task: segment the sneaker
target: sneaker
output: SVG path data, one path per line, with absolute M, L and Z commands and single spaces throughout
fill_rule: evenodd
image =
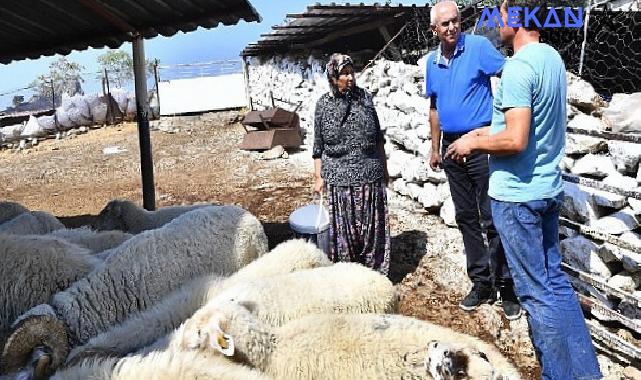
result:
M 496 299 L 496 292 L 494 288 L 490 286 L 486 286 L 481 284 L 476 283 L 473 287 L 469 294 L 462 300 L 460 304 L 460 308 L 466 311 L 471 311 L 476 309 L 480 305 L 484 303 L 493 303 Z
M 512 286 L 506 286 L 499 289 L 502 302 L 502 308 L 507 319 L 510 320 L 515 320 L 519 318 L 522 314 L 522 309 L 518 300 L 515 294 Z

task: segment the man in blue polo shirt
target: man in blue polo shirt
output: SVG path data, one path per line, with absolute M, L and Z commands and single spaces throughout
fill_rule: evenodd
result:
M 467 261 L 467 273 L 473 284 L 472 291 L 459 303 L 462 310 L 473 310 L 482 303 L 490 303 L 496 300 L 496 287 L 500 292 L 503 309 L 508 320 L 520 317 L 521 309 L 513 289 L 513 285 L 500 240 L 492 221 L 490 203 L 488 195 L 488 155 L 484 153 L 474 154 L 468 157 L 466 162 L 457 162 L 448 158 L 442 160 L 441 148 L 445 152 L 449 145 L 467 132 L 489 125 L 492 117 L 492 98 L 490 78 L 500 72 L 504 63 L 504 58 L 486 37 L 460 34 L 460 17 L 456 3 L 452 1 L 442 1 L 431 8 L 431 26 L 433 33 L 439 37 L 441 43 L 438 49 L 428 57 L 426 73 L 426 94 L 431 100 L 430 121 L 432 137 L 432 150 L 430 162 L 432 169 L 442 166 L 447 176 L 454 205 L 457 223 L 463 239 Z M 485 245 L 483 233 L 487 236 L 488 246 Z M 441 131 L 443 143 L 440 147 Z

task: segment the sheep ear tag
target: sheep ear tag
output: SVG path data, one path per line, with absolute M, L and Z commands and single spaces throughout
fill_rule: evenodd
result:
M 233 338 L 229 335 L 222 332 L 215 333 L 210 336 L 210 343 L 211 347 L 217 350 L 226 356 L 230 357 L 234 355 L 235 345 L 234 347 L 234 342 Z

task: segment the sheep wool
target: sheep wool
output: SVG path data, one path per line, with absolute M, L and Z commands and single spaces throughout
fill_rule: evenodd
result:
M 241 363 L 246 363 L 261 370 L 275 379 L 318 379 L 322 378 L 345 379 L 432 379 L 423 362 L 409 359 L 415 357 L 417 352 L 423 352 L 425 357 L 431 356 L 428 350 L 432 341 L 441 341 L 455 345 L 459 350 L 464 347 L 482 353 L 491 365 L 489 373 L 474 373 L 469 371 L 478 366 L 462 368 L 456 372 L 465 372 L 466 379 L 519 379 L 517 371 L 496 348 L 477 339 L 431 323 L 399 315 L 381 314 L 320 314 L 303 317 L 276 328 L 269 327 L 255 318 L 244 306 L 229 302 L 219 305 L 218 311 L 211 316 L 215 324 L 208 327 L 212 338 L 191 342 L 196 348 L 217 350 Z
M 127 200 L 113 200 L 108 203 L 100 213 L 95 223 L 95 227 L 99 230 L 119 230 L 135 234 L 148 230 L 159 228 L 181 215 L 185 213 L 199 208 L 206 207 L 206 205 L 174 206 L 162 207 L 155 211 L 148 211 Z
M 68 363 L 84 357 L 89 357 L 97 352 L 106 352 L 122 356 L 148 346 L 180 326 L 187 319 L 214 297 L 225 289 L 251 280 L 309 268 L 328 266 L 332 264 L 324 253 L 313 244 L 300 240 L 290 240 L 281 244 L 241 269 L 228 278 L 216 275 L 210 275 L 199 277 L 187 283 L 150 308 L 128 319 L 124 322 L 93 338 L 84 345 L 73 349 L 68 358 Z M 165 349 L 162 342 L 152 349 Z
M 206 331 L 218 304 L 232 302 L 245 305 L 256 318 L 271 326 L 279 326 L 289 321 L 305 315 L 323 313 L 391 313 L 396 312 L 397 296 L 393 285 L 386 277 L 377 272 L 356 263 L 337 263 L 332 266 L 309 269 L 281 275 L 253 280 L 225 290 L 211 300 L 191 318 L 186 323 L 186 334 L 202 335 Z
M 30 211 L 26 207 L 16 202 L 8 201 L 0 201 L 0 225 L 12 219 L 21 214 L 25 213 Z
M 88 250 L 57 237 L 41 235 L 14 235 L 0 234 L 0 311 L 0 347 L 3 347 L 11 322 L 30 308 L 36 305 L 47 302 L 53 294 L 63 290 L 79 279 L 85 276 L 98 265 L 101 261 L 92 256 Z
M 121 358 L 104 358 L 86 360 L 79 364 L 57 372 L 50 380 L 138 380 L 143 379 L 168 380 L 268 380 L 269 378 L 257 371 L 245 366 L 237 364 L 219 356 L 202 352 L 175 352 L 169 353 L 155 352 L 145 356 L 137 355 Z
M 4 223 L 0 224 L 0 233 L 20 235 L 38 235 L 47 234 L 56 230 L 64 228 L 64 225 L 54 216 L 48 213 L 41 211 L 32 211 L 23 213 Z
M 66 240 L 69 242 L 79 245 L 88 249 L 94 253 L 99 253 L 109 249 L 115 248 L 133 236 L 132 234 L 127 233 L 120 231 L 94 231 L 87 227 L 80 227 L 82 228 L 70 229 L 62 229 L 51 232 L 48 236 L 55 236 Z
M 267 239 L 261 224 L 253 215 L 236 206 L 204 207 L 184 214 L 159 229 L 147 231 L 133 237 L 114 249 L 104 262 L 100 264 L 87 276 L 71 285 L 68 289 L 53 296 L 49 304 L 60 322 L 66 327 L 68 341 L 72 347 L 86 343 L 90 338 L 127 319 L 130 315 L 148 308 L 191 279 L 208 273 L 228 275 L 262 255 L 267 251 Z M 3 354 L 3 359 L 9 369 L 20 368 L 24 363 L 15 362 L 10 358 L 23 358 L 18 353 L 30 351 L 34 348 L 21 346 L 21 342 L 34 342 L 43 340 L 32 335 L 47 334 L 46 330 L 27 326 L 37 326 L 38 315 L 31 314 L 34 321 L 20 329 L 16 329 L 8 341 L 15 342 L 16 346 L 6 344 Z M 50 366 L 53 370 L 63 362 L 56 359 Z M 65 351 L 68 347 L 49 347 L 55 351 L 59 349 Z M 66 358 L 67 353 L 55 357 Z

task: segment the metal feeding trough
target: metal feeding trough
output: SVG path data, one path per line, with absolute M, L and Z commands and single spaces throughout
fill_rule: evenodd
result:
M 250 111 L 244 118 L 242 123 L 247 133 L 244 138 L 239 149 L 250 150 L 266 150 L 278 145 L 288 148 L 298 148 L 302 144 L 302 140 L 299 117 L 297 113 L 288 111 L 278 107 L 274 107 L 263 111 Z M 251 131 L 248 127 L 256 128 Z

